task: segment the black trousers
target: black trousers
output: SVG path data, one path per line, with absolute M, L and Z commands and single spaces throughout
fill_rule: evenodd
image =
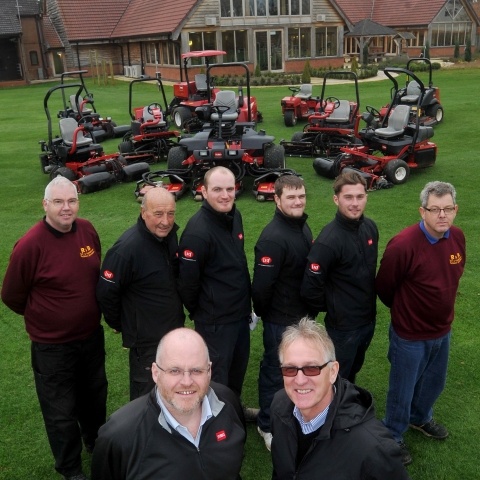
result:
M 155 384 L 152 377 L 151 368 L 152 363 L 155 361 L 158 342 L 156 345 L 141 347 L 131 347 L 129 351 L 130 385 L 130 400 L 133 400 L 150 392 Z
M 88 448 L 93 448 L 99 427 L 105 423 L 106 417 L 107 382 L 105 370 L 105 348 L 103 326 L 87 339 L 63 344 L 46 344 L 31 342 L 31 359 L 37 393 L 49 442 L 55 461 L 55 469 L 64 476 L 71 476 L 81 472 L 82 468 L 81 460 L 82 440 Z

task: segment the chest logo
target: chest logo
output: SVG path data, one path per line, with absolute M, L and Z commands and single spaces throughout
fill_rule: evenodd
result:
M 107 280 L 110 280 L 114 278 L 114 273 L 108 270 L 104 270 L 103 275 Z
M 311 263 L 310 266 L 310 270 L 315 273 L 318 273 L 320 270 L 320 265 L 315 263 Z
M 260 260 L 262 264 L 266 265 L 270 265 L 271 264 L 273 260 L 272 261 L 271 257 L 265 256 L 263 256 Z
M 222 431 L 216 432 L 217 443 L 218 442 L 223 441 L 227 439 L 227 438 L 226 434 L 224 430 L 220 430 Z
M 459 264 L 462 262 L 463 258 L 461 254 L 459 253 L 455 253 L 457 254 L 451 254 L 450 257 L 450 264 L 453 265 Z
M 243 237 L 243 233 L 239 233 L 238 236 L 239 239 L 242 240 L 243 240 L 244 236 Z
M 94 248 L 88 245 L 84 247 L 80 247 L 80 257 L 83 258 L 88 258 L 95 254 L 95 252 Z
M 194 256 L 194 252 L 190 250 L 184 250 L 183 255 L 184 257 L 188 259 L 192 259 Z

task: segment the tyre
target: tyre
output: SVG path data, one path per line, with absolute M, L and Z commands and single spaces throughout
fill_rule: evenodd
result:
M 192 118 L 192 114 L 190 110 L 186 107 L 180 106 L 176 108 L 175 108 L 172 114 L 173 120 L 176 127 L 182 129 L 185 123 L 186 122 Z
M 122 153 L 130 153 L 134 151 L 133 142 L 130 140 L 126 140 L 128 141 L 122 141 L 118 146 L 119 152 Z
M 279 145 L 271 145 L 266 147 L 264 151 L 264 165 L 263 163 L 264 168 L 273 170 L 274 169 L 285 169 L 285 151 L 283 146 Z
M 167 166 L 168 170 L 184 170 L 187 168 L 181 163 L 187 159 L 188 155 L 186 150 L 183 147 L 177 146 L 170 149 L 167 156 Z
M 387 180 L 396 185 L 406 183 L 407 180 L 410 174 L 410 168 L 407 163 L 403 160 L 399 159 L 395 159 L 387 163 L 384 169 L 384 175 L 386 176 Z
M 329 158 L 324 158 L 320 157 L 314 159 L 313 163 L 313 167 L 316 173 L 321 176 L 327 178 L 331 179 L 335 179 L 338 174 L 337 170 L 338 168 L 334 160 Z
M 297 118 L 294 111 L 292 110 L 286 110 L 284 114 L 284 122 L 287 127 L 295 126 L 297 122 Z
M 300 131 L 301 132 L 295 132 L 292 137 L 291 140 L 293 142 L 298 142 L 302 141 L 302 140 L 304 136 L 304 132 Z
M 438 104 L 435 104 L 427 108 L 427 115 L 435 119 L 436 123 L 438 124 L 442 122 L 444 115 L 444 111 L 442 106 Z
M 59 176 L 62 176 L 66 178 L 71 181 L 73 181 L 77 179 L 75 172 L 71 169 L 67 167 L 57 167 L 59 168 L 54 168 L 50 173 L 50 179 L 54 180 L 53 179 Z

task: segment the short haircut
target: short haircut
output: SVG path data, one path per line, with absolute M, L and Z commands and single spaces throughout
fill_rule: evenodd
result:
M 296 175 L 288 174 L 280 175 L 275 182 L 274 186 L 275 190 L 275 194 L 279 197 L 281 196 L 285 187 L 292 189 L 299 189 L 305 186 L 304 180 Z
M 325 357 L 325 361 L 333 361 L 336 359 L 335 354 L 335 349 L 333 343 L 328 334 L 324 326 L 320 325 L 314 320 L 308 317 L 305 317 L 300 320 L 298 324 L 294 324 L 287 327 L 282 337 L 282 340 L 279 347 L 279 353 L 280 363 L 282 363 L 285 349 L 298 339 L 302 339 L 318 346 L 319 351 L 323 352 Z
M 335 195 L 338 195 L 341 191 L 344 185 L 355 185 L 359 184 L 363 185 L 366 192 L 367 190 L 367 183 L 364 177 L 358 172 L 350 169 L 346 169 L 339 174 L 334 181 L 333 188 Z
M 70 186 L 72 189 L 72 193 L 74 198 L 78 198 L 78 194 L 77 187 L 70 180 L 65 177 L 59 175 L 49 182 L 45 189 L 44 198 L 46 200 L 51 200 L 50 196 L 51 194 L 51 189 L 56 186 Z
M 449 183 L 445 182 L 437 181 L 433 181 L 426 184 L 420 194 L 420 201 L 423 208 L 427 207 L 430 195 L 433 195 L 437 197 L 442 197 L 449 194 L 452 196 L 453 204 L 456 205 L 456 191 L 453 185 Z
M 159 342 L 156 352 L 156 360 L 158 363 L 163 352 L 163 348 L 165 343 L 171 336 L 176 335 L 182 335 L 184 336 L 189 335 L 197 337 L 202 343 L 204 345 L 207 362 L 210 362 L 210 359 L 208 347 L 204 339 L 199 333 L 192 329 L 185 327 L 179 327 L 169 332 L 163 336 Z
M 204 188 L 207 189 L 210 177 L 214 172 L 218 171 L 231 174 L 235 181 L 235 176 L 233 172 L 227 168 L 222 166 L 217 166 L 210 169 L 206 172 L 203 181 Z
M 152 190 L 156 190 L 156 192 L 160 192 L 162 191 L 169 195 L 171 195 L 175 203 L 176 200 L 175 195 L 170 192 L 166 189 L 160 186 L 159 186 L 148 189 L 142 197 L 141 206 L 142 210 L 146 210 L 147 203 L 151 194 L 148 193 L 152 191 Z M 162 195 L 162 193 L 159 194 Z

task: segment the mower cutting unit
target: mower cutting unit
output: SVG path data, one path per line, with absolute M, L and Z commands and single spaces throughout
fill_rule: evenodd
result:
M 257 132 L 254 117 L 256 105 L 254 98 L 250 96 L 250 74 L 246 64 L 236 62 L 217 65 L 210 65 L 207 70 L 207 78 L 210 78 L 210 73 L 213 68 L 243 67 L 246 73 L 247 98 L 244 98 L 242 93 L 237 97 L 234 91 L 227 90 L 219 91 L 213 102 L 197 108 L 196 113 L 202 123 L 202 130 L 190 137 L 180 139 L 178 145 L 170 150 L 167 158 L 168 172 L 176 174 L 187 181 L 190 185 L 195 199 L 202 200 L 201 190 L 204 174 L 212 167 L 220 165 L 230 169 L 236 176 L 236 194 L 244 190 L 242 180 L 245 175 L 259 177 L 273 171 L 285 170 L 284 148 L 274 144 L 274 137 L 266 135 L 264 131 Z
M 111 138 L 122 137 L 131 128 L 127 125 L 118 126 L 110 117 L 103 117 L 98 114 L 95 108 L 94 102 L 93 93 L 89 92 L 84 81 L 83 74 L 89 73 L 85 70 L 73 71 L 61 73 L 61 81 L 60 85 L 65 85 L 65 77 L 77 77 L 83 88 L 81 91 L 69 96 L 68 101 L 65 95 L 65 90 L 62 90 L 63 110 L 58 111 L 58 118 L 74 118 L 80 124 L 89 123 L 91 127 L 92 137 L 96 142 L 100 142 L 106 139 Z
M 412 121 L 415 121 L 414 117 L 418 116 L 421 125 L 429 126 L 433 126 L 442 122 L 444 115 L 443 107 L 440 102 L 440 91 L 438 87 L 433 86 L 432 75 L 432 64 L 429 58 L 411 58 L 407 64 L 406 69 L 400 68 L 385 68 L 385 72 L 394 84 L 392 88 L 392 100 L 391 104 L 387 105 L 380 110 L 381 118 L 385 115 L 390 107 L 394 108 L 398 105 L 409 105 L 411 108 Z M 411 66 L 419 62 L 428 65 L 428 85 L 424 84 L 417 74 L 411 71 Z M 405 79 L 405 87 L 399 87 L 398 78 Z M 396 79 L 392 74 L 398 75 Z
M 181 132 L 169 130 L 169 123 L 168 118 L 169 112 L 164 87 L 160 75 L 155 78 L 147 77 L 138 78 L 130 82 L 129 89 L 129 113 L 132 119 L 131 128 L 118 146 L 120 153 L 151 154 L 156 162 L 166 158 L 168 152 L 173 146 L 177 145 L 177 139 Z M 132 108 L 132 95 L 133 87 L 136 83 L 155 80 L 161 93 L 164 107 L 157 101 L 146 106 Z
M 437 146 L 429 140 L 435 135 L 432 126 L 422 126 L 417 115 L 415 123 L 411 123 L 411 105 L 393 105 L 388 108 L 387 115 L 379 126 L 375 117 L 380 113 L 372 107 L 367 106 L 367 112 L 362 115 L 363 120 L 367 123 L 367 127 L 357 133 L 364 145 L 340 148 L 341 152 L 334 158 L 316 158 L 312 164 L 317 174 L 330 178 L 334 178 L 345 168 L 351 168 L 361 172 L 365 179 L 370 190 L 385 188 L 406 182 L 412 169 L 429 167 L 435 164 L 437 152 Z M 386 71 L 387 77 L 392 75 Z
M 284 122 L 287 127 L 295 126 L 298 120 L 302 120 L 307 119 L 319 109 L 319 105 L 320 97 L 313 97 L 312 92 L 312 84 L 303 84 L 299 87 L 293 86 L 288 87 L 292 94 L 292 96 L 288 96 L 283 98 L 280 103 L 282 108 L 282 113 L 284 117 Z
M 78 125 L 76 119 L 69 117 L 59 119 L 60 136 L 53 137 L 52 130 L 52 121 L 48 105 L 49 100 L 54 91 L 70 88 L 77 88 L 77 96 L 83 89 L 82 84 L 65 84 L 53 87 L 48 91 L 44 99 L 44 108 L 46 113 L 48 125 L 48 141 L 40 140 L 41 149 L 40 160 L 42 172 L 49 175 L 52 180 L 57 176 L 64 176 L 76 184 L 79 193 L 89 193 L 107 188 L 116 182 L 138 181 L 142 174 L 149 170 L 148 163 L 152 161 L 152 154 L 135 155 L 105 154 L 101 145 L 95 143 L 90 135 L 90 126 L 87 121 L 82 125 Z
M 141 179 L 137 181 L 137 185 L 134 193 L 137 201 L 141 202 L 143 197 L 148 190 L 152 188 L 162 187 L 174 195 L 176 200 L 177 200 L 188 190 L 186 181 L 177 175 L 164 170 L 158 170 L 160 171 L 146 172 L 143 174 Z
M 341 147 L 353 145 L 358 142 L 355 136 L 355 130 L 358 126 L 359 118 L 358 113 L 360 104 L 357 75 L 353 72 L 333 71 L 325 73 L 321 93 L 315 113 L 309 115 L 307 124 L 301 132 L 294 132 L 291 141 L 282 140 L 280 144 L 284 146 L 286 155 L 299 157 L 323 155 L 330 156 L 338 152 Z M 341 100 L 333 96 L 327 96 L 327 86 L 329 80 L 346 79 L 350 79 L 354 92 L 349 100 L 345 99 Z M 330 80 L 329 91 L 332 84 Z

